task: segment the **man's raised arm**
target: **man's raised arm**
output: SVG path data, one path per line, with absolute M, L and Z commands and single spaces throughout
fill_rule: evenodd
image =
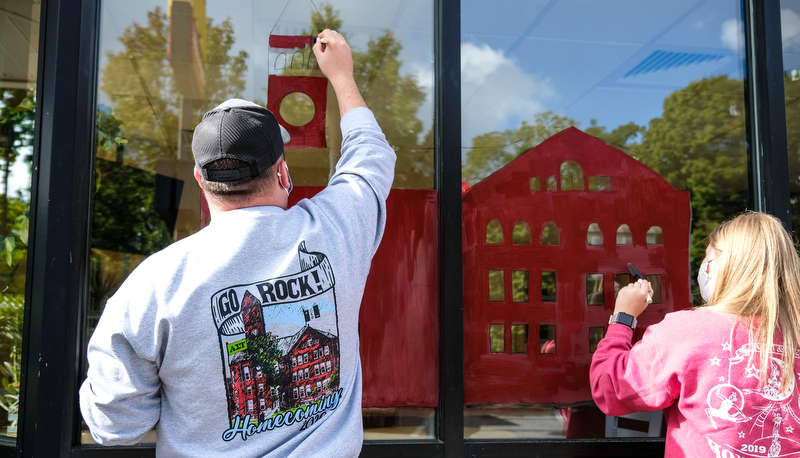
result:
M 320 69 L 330 82 L 336 94 L 341 117 L 354 108 L 367 106 L 356 85 L 353 75 L 353 62 L 351 50 L 344 37 L 336 31 L 326 29 L 318 35 L 318 39 L 313 48 Z

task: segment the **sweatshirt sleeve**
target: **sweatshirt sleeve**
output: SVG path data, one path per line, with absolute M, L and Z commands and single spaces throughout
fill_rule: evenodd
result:
M 342 140 L 341 156 L 326 189 L 312 199 L 314 203 L 326 209 L 331 219 L 340 223 L 339 227 L 358 232 L 350 235 L 359 240 L 373 240 L 372 252 L 378 248 L 386 221 L 386 201 L 392 186 L 396 156 L 394 151 L 387 141 L 369 108 L 359 107 L 348 111 L 341 120 Z M 354 214 L 360 216 L 356 222 L 353 217 Z
M 123 308 L 109 300 L 89 343 L 87 356 L 89 364 L 86 379 L 80 389 L 80 409 L 93 437 L 99 443 L 105 445 L 133 445 L 155 426 L 160 416 L 161 404 L 157 361 L 140 353 L 127 335 L 124 324 L 128 318 Z
M 605 337 L 600 341 L 592 359 L 590 370 L 590 381 L 593 398 L 600 410 L 608 415 L 617 416 L 628 414 L 637 411 L 651 411 L 665 408 L 671 405 L 679 392 L 674 386 L 678 382 L 677 373 L 665 366 L 663 355 L 660 349 L 659 340 L 653 331 L 658 325 L 650 326 L 641 341 L 632 346 L 631 342 L 633 331 L 627 326 L 620 324 L 611 324 Z

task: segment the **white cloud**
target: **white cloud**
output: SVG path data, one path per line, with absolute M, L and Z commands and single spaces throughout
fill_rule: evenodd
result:
M 800 15 L 794 11 L 789 9 L 781 9 L 781 27 L 783 48 L 786 48 L 792 45 L 800 44 Z
M 503 51 L 494 49 L 485 44 L 462 43 L 461 49 L 462 119 L 462 146 L 469 147 L 474 136 L 489 132 L 517 127 L 523 119 L 531 119 L 536 114 L 547 110 L 543 102 L 556 96 L 556 91 L 550 82 L 527 72 L 518 66 L 515 61 L 505 56 Z
M 722 44 L 726 47 L 734 51 L 739 52 L 743 51 L 744 42 L 742 25 L 737 19 L 731 19 L 723 22 L 721 29 L 721 34 L 720 39 Z

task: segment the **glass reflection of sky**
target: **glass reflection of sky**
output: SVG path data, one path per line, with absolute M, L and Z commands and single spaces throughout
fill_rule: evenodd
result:
M 462 111 L 463 147 L 469 147 L 474 136 L 487 132 L 516 128 L 524 120 L 531 121 L 536 113 L 550 111 L 573 118 L 586 128 L 592 119 L 611 130 L 630 121 L 646 126 L 652 118 L 661 116 L 663 100 L 671 93 L 707 76 L 725 75 L 742 80 L 740 3 L 736 1 L 680 0 L 665 2 L 630 0 L 605 1 L 581 0 L 500 0 L 493 2 L 463 0 L 462 5 Z
M 783 46 L 783 63 L 785 71 L 789 73 L 793 70 L 800 70 L 800 0 L 781 0 L 781 27 Z

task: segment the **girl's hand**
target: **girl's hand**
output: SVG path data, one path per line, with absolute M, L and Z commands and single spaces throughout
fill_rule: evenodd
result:
M 648 299 L 648 295 L 652 298 L 653 292 L 651 284 L 645 280 L 640 280 L 635 283 L 630 284 L 620 290 L 616 299 L 614 313 L 623 312 L 632 315 L 635 319 L 646 309 L 649 304 Z

